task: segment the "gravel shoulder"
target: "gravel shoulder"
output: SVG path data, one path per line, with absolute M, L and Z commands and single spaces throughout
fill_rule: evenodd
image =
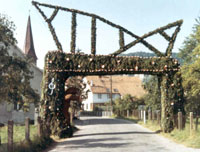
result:
M 97 117 L 81 117 L 80 120 L 76 121 L 77 126 L 80 130 L 75 133 L 73 138 L 65 139 L 58 141 L 48 152 L 64 152 L 68 151 L 73 152 L 129 152 L 200 152 L 200 149 L 195 149 L 186 147 L 182 145 L 175 143 L 172 141 L 163 137 L 152 131 L 130 121 L 121 119 L 117 119 Z

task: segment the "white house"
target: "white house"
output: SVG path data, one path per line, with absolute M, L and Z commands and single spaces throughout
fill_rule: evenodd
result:
M 24 53 L 21 49 L 16 46 L 11 46 L 8 51 L 9 55 L 16 56 L 23 58 L 27 55 L 30 59 L 31 57 L 32 62 L 30 66 L 30 71 L 34 72 L 33 73 L 33 78 L 30 80 L 31 86 L 34 90 L 36 90 L 40 95 L 41 89 L 40 85 L 42 80 L 43 71 L 37 67 L 37 56 L 36 56 L 34 47 L 32 33 L 30 17 L 29 16 L 28 21 L 26 35 L 25 42 Z M 0 123 L 7 123 L 8 120 L 12 120 L 17 123 L 24 123 L 24 121 L 25 117 L 29 117 L 32 120 L 34 120 L 35 111 L 35 107 L 34 104 L 30 104 L 29 112 L 23 112 L 22 110 L 18 109 L 18 106 L 11 104 L 6 103 L 8 102 L 0 102 Z
M 139 98 L 145 94 L 145 92 L 143 88 L 142 87 L 142 80 L 137 76 L 120 75 L 118 76 L 101 76 L 103 77 L 95 76 L 88 76 L 84 78 L 84 82 L 87 84 L 86 89 L 90 90 L 89 94 L 88 92 L 88 97 L 87 99 L 83 101 L 84 109 L 84 110 L 88 111 L 92 111 L 94 110 L 96 106 L 100 106 L 103 105 L 111 100 L 111 95 L 112 93 L 112 100 L 114 100 L 117 98 L 122 98 L 124 95 L 129 94 L 130 94 Z M 111 88 L 112 88 L 112 92 L 111 93 Z

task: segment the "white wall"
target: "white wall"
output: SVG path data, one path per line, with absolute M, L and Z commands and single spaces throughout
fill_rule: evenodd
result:
M 109 97 L 109 94 L 101 94 L 101 99 L 99 99 L 98 94 L 94 94 L 93 97 L 94 95 L 93 102 L 96 103 L 105 103 L 111 100 Z M 121 96 L 118 94 L 112 94 L 112 99 L 115 100 L 117 98 Z
M 91 103 L 93 103 L 93 93 L 91 91 L 91 88 L 87 82 L 86 76 L 83 80 L 84 83 L 86 83 L 86 87 L 85 90 L 89 90 L 90 92 L 88 92 L 88 98 L 82 101 L 84 102 L 82 102 L 84 105 L 84 110 L 89 111 L 90 111 L 91 107 Z
M 86 90 L 88 90 L 89 88 L 90 92 L 88 94 L 88 98 L 86 99 L 82 102 L 84 105 L 84 110 L 89 111 L 91 111 L 91 104 L 100 103 L 105 103 L 109 101 L 110 101 L 109 94 L 105 93 L 106 94 L 101 94 L 101 99 L 98 98 L 98 94 L 94 93 L 94 94 L 92 93 L 90 85 L 87 83 L 87 79 L 85 77 L 83 80 L 86 84 Z M 112 94 L 112 99 L 115 100 L 115 99 L 120 97 L 120 94 Z
M 32 120 L 34 120 L 35 107 L 34 104 L 30 104 L 30 107 L 29 112 L 24 112 L 21 110 L 18 111 L 14 110 L 14 108 L 13 104 L 10 104 L 6 102 L 2 102 L 0 105 L 0 123 L 5 123 L 5 125 L 8 121 L 9 120 L 13 120 L 15 123 L 24 124 L 26 116 L 27 117 L 28 117 Z
M 91 103 L 93 103 L 93 96 L 92 92 L 89 92 L 88 94 L 88 98 L 87 99 L 83 101 L 84 106 L 84 110 L 89 111 L 90 111 L 91 107 Z

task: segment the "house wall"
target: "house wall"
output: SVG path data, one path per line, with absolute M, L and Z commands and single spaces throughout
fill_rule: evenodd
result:
M 105 103 L 111 100 L 108 95 L 110 94 L 101 94 L 101 99 L 99 98 L 97 93 L 96 92 L 93 96 L 93 102 L 96 103 Z M 112 94 L 112 99 L 115 100 L 115 99 L 120 97 L 120 94 Z
M 83 101 L 84 106 L 84 110 L 89 111 L 91 111 L 93 102 L 93 93 L 91 92 L 88 93 L 88 98 L 87 99 Z
M 88 98 L 83 101 L 82 104 L 83 102 L 83 107 L 85 111 L 91 111 L 92 106 L 91 105 L 93 102 L 93 93 L 91 91 L 91 88 L 87 82 L 87 79 L 85 78 L 84 77 L 83 82 L 86 83 L 86 87 L 85 90 L 89 90 L 90 92 L 88 92 Z
M 105 103 L 109 101 L 110 101 L 109 94 L 105 93 L 93 93 L 91 90 L 91 88 L 89 84 L 88 83 L 86 78 L 83 79 L 83 80 L 86 84 L 86 90 L 90 90 L 90 92 L 88 94 L 88 98 L 83 101 L 84 106 L 83 106 L 85 111 L 92 111 L 95 104 L 101 103 Z M 121 97 L 120 94 L 112 94 L 112 99 L 115 100 L 117 98 Z M 98 97 L 98 94 L 101 94 L 101 98 Z
M 30 104 L 30 107 L 29 112 L 24 112 L 21 110 L 18 111 L 14 110 L 14 108 L 13 104 L 10 104 L 6 102 L 2 102 L 0 105 L 0 123 L 4 123 L 4 124 L 8 122 L 8 120 L 13 120 L 15 123 L 24 124 L 25 118 L 28 117 L 32 120 L 34 120 L 35 107 L 34 104 Z
M 98 98 L 98 94 L 94 94 L 91 92 L 89 92 L 88 97 L 89 98 L 83 101 L 84 106 L 84 110 L 88 111 L 92 111 L 93 109 L 94 104 L 101 103 L 105 103 L 111 100 L 110 99 L 109 97 L 108 99 L 108 94 L 101 94 L 101 99 Z M 113 100 L 115 100 L 115 99 L 120 97 L 120 94 L 113 94 Z

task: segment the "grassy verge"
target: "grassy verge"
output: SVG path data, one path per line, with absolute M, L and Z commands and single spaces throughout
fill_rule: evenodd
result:
M 17 143 L 23 141 L 25 138 L 25 126 L 15 125 L 14 126 L 14 143 Z M 0 130 L 1 142 L 4 143 L 2 144 L 7 143 L 7 126 L 0 128 Z M 35 135 L 36 135 L 37 130 L 37 126 L 33 125 L 30 125 L 30 139 L 33 140 Z
M 30 125 L 30 138 L 31 142 L 26 142 L 25 139 L 25 126 L 15 125 L 14 126 L 14 146 L 14 151 L 17 152 L 39 152 L 43 150 L 53 142 L 53 140 L 49 138 L 45 137 L 39 138 L 37 135 L 37 126 L 33 125 Z M 1 143 L 2 143 L 0 146 L 0 152 L 7 152 L 7 139 L 8 141 L 7 132 L 7 126 L 3 127 L 1 127 L 0 129 Z
M 158 121 L 151 122 L 153 121 L 146 121 L 146 124 L 143 123 L 145 122 L 135 119 L 137 118 L 131 117 L 127 118 L 124 118 L 130 120 L 139 124 L 151 130 L 156 132 L 161 135 L 170 139 L 177 143 L 183 144 L 184 145 L 188 147 L 196 148 L 200 148 L 200 127 L 198 127 L 198 131 L 192 131 L 190 134 L 189 122 L 186 123 L 186 127 L 182 130 L 175 129 L 170 133 L 165 133 L 161 132 L 160 127 L 160 125 L 156 122 Z
M 37 126 L 33 125 L 30 125 L 30 138 L 31 142 L 26 142 L 25 139 L 25 126 L 15 125 L 14 126 L 14 136 L 13 134 L 14 140 L 14 152 L 40 152 L 42 151 L 51 145 L 54 141 L 59 140 L 59 138 L 54 136 L 50 137 L 52 138 L 45 137 L 39 138 L 37 135 Z M 7 142 L 8 138 L 7 135 L 8 129 L 7 131 L 7 126 L 3 127 L 1 127 L 0 130 L 1 143 L 3 143 L 0 146 L 0 152 L 7 152 Z M 72 128 L 73 132 L 79 131 L 78 130 L 78 128 L 73 125 Z

